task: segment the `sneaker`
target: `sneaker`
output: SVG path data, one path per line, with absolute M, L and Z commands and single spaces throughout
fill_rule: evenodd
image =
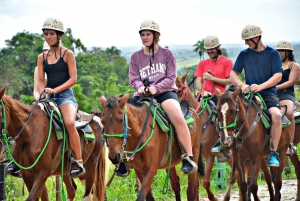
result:
M 196 171 L 198 168 L 197 164 L 194 161 L 194 160 L 193 156 L 190 156 L 182 155 L 182 167 L 181 169 L 184 174 L 190 174 Z
M 280 166 L 280 162 L 278 158 L 278 154 L 279 155 L 276 151 L 276 153 L 273 153 L 270 158 L 268 164 L 269 166 L 274 167 L 279 167 Z
M 211 149 L 212 154 L 213 153 L 220 153 L 221 151 L 221 146 L 219 145 L 214 147 Z

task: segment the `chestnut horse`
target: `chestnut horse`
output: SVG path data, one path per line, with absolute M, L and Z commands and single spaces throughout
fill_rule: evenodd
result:
M 218 102 L 217 109 L 219 122 L 221 130 L 221 141 L 224 146 L 230 146 L 232 151 L 233 166 L 233 170 L 237 169 L 239 173 L 239 186 L 240 200 L 248 200 L 247 193 L 247 181 L 245 177 L 245 159 L 249 161 L 248 165 L 250 170 L 249 175 L 251 177 L 251 181 L 248 185 L 248 189 L 252 194 L 255 200 L 260 200 L 257 195 L 258 186 L 257 184 L 257 180 L 260 168 L 264 165 L 265 159 L 270 150 L 269 143 L 264 147 L 263 147 L 265 136 L 269 131 L 265 127 L 260 119 L 261 112 L 256 109 L 251 102 L 245 99 L 244 95 L 238 87 L 233 93 L 226 92 L 222 94 L 223 93 L 218 92 Z M 280 190 L 282 186 L 282 178 L 281 174 L 284 168 L 286 151 L 289 144 L 289 128 L 283 128 L 278 148 L 279 158 L 281 162 L 279 167 L 275 168 L 274 169 L 273 181 L 275 190 L 275 195 L 274 199 L 270 197 L 270 200 L 278 201 L 281 197 Z
M 204 157 L 206 162 L 204 175 L 203 182 L 203 186 L 206 190 L 207 194 L 209 200 L 213 201 L 217 200 L 210 188 L 210 177 L 214 163 L 214 159 L 215 157 L 210 151 L 211 148 L 218 139 L 219 137 L 218 131 L 217 133 L 214 123 L 212 122 L 206 123 L 210 120 L 211 116 L 206 108 L 203 109 L 201 108 L 200 120 L 202 125 L 206 125 L 206 128 L 201 131 L 203 131 L 202 136 L 202 140 L 200 149 Z M 194 98 L 192 93 L 186 84 L 186 81 L 187 73 L 181 77 L 177 77 L 176 81 L 176 85 L 178 89 L 177 95 L 179 100 L 188 100 L 190 107 L 196 109 L 198 105 L 198 103 L 195 98 Z
M 104 110 L 102 120 L 106 137 L 108 142 L 109 152 L 109 157 L 114 164 L 118 164 L 123 160 L 124 152 L 138 148 L 138 149 L 133 160 L 129 160 L 137 175 L 142 184 L 138 196 L 136 200 L 140 201 L 147 200 L 154 200 L 151 191 L 151 185 L 158 169 L 166 169 L 169 167 L 174 167 L 181 162 L 181 152 L 176 138 L 172 141 L 171 154 L 164 154 L 170 138 L 167 132 L 162 131 L 161 129 L 154 119 L 152 115 L 149 116 L 149 120 L 146 125 L 144 134 L 141 140 L 141 146 L 137 147 L 146 116 L 148 108 L 144 103 L 139 106 L 126 102 L 129 100 L 130 94 L 128 93 L 121 98 L 111 97 L 107 100 L 104 96 L 100 97 L 101 104 Z M 196 122 L 189 126 L 191 135 L 193 155 L 196 163 L 198 162 L 199 152 L 199 148 L 201 141 L 202 133 L 199 127 L 199 119 L 194 111 L 193 112 L 192 116 Z M 188 200 L 199 200 L 199 178 L 197 172 L 188 175 L 188 183 L 187 194 Z M 161 163 L 166 156 L 167 162 Z M 170 166 L 169 166 L 168 162 L 172 155 Z
M 295 171 L 297 179 L 297 192 L 295 201 L 300 201 L 300 162 L 298 158 L 297 149 L 296 152 L 293 154 L 289 156 L 289 157 L 295 168 Z M 295 119 L 295 130 L 293 142 L 295 146 L 299 144 L 300 142 L 300 116 L 296 116 Z M 296 108 L 295 112 L 300 112 L 300 103 L 296 101 L 295 102 Z
M 58 149 L 59 149 L 60 143 L 57 139 L 53 129 L 49 139 L 48 135 L 50 124 L 49 119 L 41 109 L 37 107 L 27 123 L 26 121 L 33 109 L 34 106 L 29 106 L 5 95 L 6 86 L 0 90 L 0 110 L 1 108 L 0 118 L 4 123 L 0 125 L 2 132 L 0 142 L 6 141 L 6 130 L 12 138 L 18 137 L 15 140 L 18 155 L 16 158 L 16 162 L 22 166 L 27 168 L 28 170 L 21 169 L 23 179 L 29 192 L 28 201 L 37 200 L 40 198 L 43 200 L 49 200 L 45 183 L 48 177 L 52 175 L 60 175 L 61 171 L 61 163 L 53 173 L 52 171 L 52 164 Z M 81 176 L 80 179 L 85 181 L 85 188 L 84 199 L 88 199 L 92 189 L 97 200 L 104 200 L 105 184 L 105 177 L 107 174 L 108 168 L 106 167 L 107 155 L 104 143 L 100 141 L 102 139 L 100 121 L 91 120 L 90 125 L 95 135 L 95 140 L 88 143 L 83 143 L 83 147 L 82 154 L 86 171 L 85 175 Z M 64 181 L 66 185 L 69 199 L 73 200 L 75 196 L 75 188 L 74 183 L 70 177 L 67 177 L 68 170 L 67 166 L 69 158 L 67 158 L 67 153 L 64 156 Z M 45 144 L 48 139 L 48 146 L 42 151 Z M 25 122 L 28 124 L 22 129 Z M 6 128 L 2 126 L 6 124 Z

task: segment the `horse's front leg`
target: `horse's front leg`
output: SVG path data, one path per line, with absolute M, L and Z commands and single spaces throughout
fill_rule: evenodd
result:
M 280 166 L 275 168 L 273 168 L 275 173 L 275 176 L 273 181 L 275 190 L 275 197 L 274 201 L 278 201 L 281 200 L 281 195 L 280 191 L 282 187 L 282 174 L 285 164 L 286 157 L 285 157 L 287 146 L 286 147 L 281 149 L 279 153 L 280 162 Z
M 180 190 L 180 183 L 179 178 L 177 174 L 175 166 L 174 168 L 173 166 L 170 170 L 170 174 L 169 176 L 171 183 L 172 188 L 175 194 L 176 201 L 181 201 Z
M 239 175 L 239 192 L 240 196 L 239 200 L 246 201 L 248 200 L 247 193 L 247 187 L 248 189 L 247 183 L 245 179 L 245 171 L 244 160 L 242 158 L 238 158 L 236 153 L 233 150 L 233 160 L 237 168 Z
M 32 178 L 34 178 L 33 184 L 31 190 L 28 189 L 29 193 L 29 195 L 26 201 L 31 201 L 38 200 L 38 198 L 40 198 L 45 190 L 46 190 L 46 188 L 45 184 L 47 179 L 50 175 L 51 174 L 47 171 L 40 170 L 39 172 L 34 172 L 37 174 L 32 175 Z M 29 182 L 29 185 L 31 185 L 32 181 L 31 179 Z M 28 178 L 29 177 L 24 178 L 23 176 L 24 182 L 26 178 L 27 180 Z M 26 185 L 27 187 L 27 183 L 25 181 Z M 46 199 L 46 201 L 50 200 L 48 199 Z
M 267 183 L 270 197 L 270 201 L 273 201 L 274 199 L 274 191 L 272 183 L 271 173 L 270 173 L 266 160 L 263 158 L 261 162 L 261 168 L 264 174 L 264 176 L 266 183 Z
M 156 173 L 156 171 L 154 168 L 150 168 L 146 171 L 142 172 L 140 170 L 136 169 L 135 170 L 136 174 L 141 182 L 141 185 L 140 190 L 137 197 L 136 201 L 144 201 L 146 197 L 147 199 L 147 201 L 154 201 L 154 199 L 150 190 L 151 189 L 151 185 L 153 181 L 154 177 Z
M 251 179 L 248 189 L 249 193 L 249 197 L 252 195 L 250 194 L 251 192 L 255 201 L 260 201 L 257 194 L 258 189 L 257 180 L 261 165 L 261 159 L 257 157 L 251 160 L 251 167 L 247 167 L 252 169 L 248 170 L 249 173 L 250 171 L 250 177 L 247 177 Z
M 69 177 L 66 175 L 64 175 L 63 180 L 66 186 L 68 198 L 68 201 L 73 201 L 75 197 L 76 188 L 77 188 L 76 184 L 73 179 Z
M 290 156 L 290 159 L 294 166 L 295 171 L 297 179 L 297 189 L 296 200 L 294 201 L 300 201 L 300 162 L 298 158 L 297 151 L 295 153 Z
M 207 193 L 208 197 L 209 200 L 214 201 L 215 201 L 215 197 L 211 190 L 210 189 L 210 180 L 212 169 L 214 162 L 214 158 L 215 156 L 211 154 L 209 150 L 208 150 L 209 152 L 205 158 L 206 162 L 205 172 L 203 180 L 203 186 L 205 189 Z
M 223 201 L 228 201 L 230 200 L 231 192 L 232 189 L 234 184 L 238 177 L 238 173 L 236 167 L 236 166 L 233 162 L 232 167 L 232 168 L 230 176 L 230 181 L 229 186 L 224 197 Z M 231 161 L 232 163 L 232 160 Z

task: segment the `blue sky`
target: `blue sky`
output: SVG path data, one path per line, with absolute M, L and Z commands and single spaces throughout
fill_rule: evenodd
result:
M 84 45 L 88 47 L 95 46 L 108 47 L 114 45 L 118 47 L 125 46 L 142 46 L 138 33 L 139 27 L 142 21 L 146 19 L 153 20 L 159 23 L 161 31 L 161 45 L 173 45 L 194 44 L 199 40 L 210 34 L 217 35 L 222 44 L 234 43 L 237 44 L 245 44 L 241 39 L 241 30 L 248 24 L 257 24 L 263 31 L 263 41 L 267 43 L 276 42 L 283 39 L 293 41 L 291 42 L 300 41 L 300 0 L 294 0 L 178 0 L 151 0 L 147 1 L 135 0 L 58 0 L 43 1 L 39 0 L 0 0 L 0 48 L 5 46 L 5 39 L 11 39 L 13 35 L 24 30 L 34 33 L 41 33 L 42 25 L 46 18 L 51 17 L 55 17 L 61 20 L 64 24 L 65 28 L 71 28 L 75 38 L 80 38 Z

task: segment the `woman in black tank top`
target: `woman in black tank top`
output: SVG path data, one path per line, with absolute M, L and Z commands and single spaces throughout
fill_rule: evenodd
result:
M 279 41 L 276 47 L 277 50 L 280 54 L 282 61 L 282 66 L 284 71 L 282 77 L 281 81 L 277 84 L 276 89 L 277 87 L 277 94 L 279 98 L 280 104 L 281 105 L 283 111 L 285 109 L 284 105 L 287 105 L 287 111 L 286 115 L 289 120 L 291 123 L 290 128 L 291 126 L 290 133 L 290 142 L 291 144 L 288 149 L 287 154 L 290 154 L 293 149 L 295 149 L 291 146 L 293 142 L 294 137 L 295 125 L 293 113 L 294 111 L 294 103 L 295 99 L 294 88 L 294 84 L 297 80 L 299 76 L 300 70 L 299 64 L 296 63 L 294 59 L 293 50 L 292 44 L 288 41 L 282 40 L 283 41 Z
M 51 99 L 56 102 L 62 114 L 66 129 L 69 135 L 70 145 L 77 161 L 77 165 L 71 169 L 70 176 L 73 177 L 78 177 L 85 173 L 83 165 L 81 150 L 80 139 L 75 126 L 75 121 L 77 110 L 77 104 L 71 87 L 77 83 L 77 71 L 75 57 L 73 52 L 61 46 L 59 41 L 64 33 L 64 30 L 62 22 L 54 18 L 48 18 L 44 23 L 42 30 L 43 30 L 45 40 L 51 48 L 47 53 L 41 53 L 38 57 L 38 66 L 39 88 L 40 94 L 45 89 L 45 92 L 50 95 Z M 44 79 L 45 71 L 47 74 L 47 84 L 46 89 L 44 86 Z

